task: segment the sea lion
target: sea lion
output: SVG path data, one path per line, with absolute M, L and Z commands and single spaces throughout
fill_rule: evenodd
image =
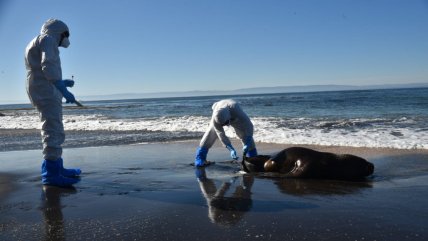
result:
M 354 155 L 346 154 L 337 154 L 326 152 L 320 152 L 308 148 L 298 147 L 290 147 L 292 148 L 287 148 L 272 156 L 266 156 L 262 155 L 245 159 L 242 164 L 245 172 L 274 172 L 284 174 L 283 177 L 312 178 L 339 179 L 341 180 L 358 179 L 366 177 L 372 174 L 374 170 L 374 165 L 362 158 Z

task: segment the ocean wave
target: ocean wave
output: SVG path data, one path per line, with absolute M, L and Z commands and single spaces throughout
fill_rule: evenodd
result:
M 420 120 L 416 120 L 409 117 L 392 118 L 354 119 L 343 119 L 331 120 L 324 118 L 290 118 L 268 117 L 252 117 L 255 129 L 253 138 L 258 142 L 299 145 L 306 144 L 340 146 L 393 148 L 398 149 L 428 149 L 428 135 L 426 135 L 426 126 L 418 126 L 415 122 L 420 123 Z M 198 136 L 190 133 L 200 133 L 201 137 L 208 127 L 210 118 L 205 116 L 198 116 L 190 115 L 174 117 L 156 117 L 125 119 L 114 119 L 98 114 L 91 115 L 65 115 L 63 120 L 65 131 L 112 131 L 157 132 L 157 137 L 153 141 L 164 139 L 159 132 L 171 136 L 172 132 L 176 138 L 191 137 Z M 39 116 L 34 115 L 13 115 L 1 117 L 0 129 L 35 129 L 40 127 Z M 226 126 L 225 130 L 227 135 L 232 138 L 236 137 L 232 128 Z

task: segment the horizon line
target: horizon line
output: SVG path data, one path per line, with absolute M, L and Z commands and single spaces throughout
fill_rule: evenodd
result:
M 84 95 L 80 97 L 84 99 L 90 99 L 88 101 L 124 100 L 129 99 L 145 99 L 168 98 L 202 97 L 207 96 L 238 95 L 265 94 L 295 93 L 312 92 L 346 91 L 361 90 L 391 89 L 408 88 L 428 88 L 428 83 L 420 82 L 418 83 L 394 84 L 359 85 L 341 85 L 337 84 L 315 85 L 305 85 L 283 86 L 259 87 L 253 87 L 230 90 L 201 90 L 179 91 L 148 92 L 136 93 L 123 93 L 99 95 Z M 0 105 L 31 104 L 29 100 L 0 100 Z M 300 90 L 290 90 L 286 91 L 285 89 L 296 89 L 300 87 Z M 282 88 L 284 90 L 278 90 L 278 88 Z M 319 88 L 317 89 L 308 89 L 310 88 Z M 131 95 L 131 97 L 127 98 L 125 97 Z M 192 93 L 195 95 L 188 95 Z M 205 93 L 207 94 L 200 94 Z

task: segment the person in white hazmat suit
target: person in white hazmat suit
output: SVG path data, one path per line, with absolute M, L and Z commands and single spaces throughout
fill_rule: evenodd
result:
M 63 167 L 62 150 L 61 146 L 65 139 L 64 129 L 62 121 L 62 98 L 64 97 L 67 103 L 75 103 L 75 96 L 66 89 L 74 85 L 74 80 L 63 80 L 61 65 L 59 54 L 59 46 L 66 48 L 69 46 L 69 29 L 65 23 L 56 19 L 49 19 L 43 25 L 41 29 L 40 35 L 37 36 L 27 45 L 25 53 L 25 64 L 27 72 L 27 93 L 33 105 L 38 110 L 42 124 L 41 131 L 44 159 L 42 165 L 42 183 L 46 185 L 61 186 L 71 186 L 79 181 L 78 177 L 81 173 L 81 169 L 66 169 Z
M 212 108 L 213 112 L 209 127 L 205 133 L 196 152 L 195 166 L 200 167 L 209 164 L 206 159 L 208 151 L 213 145 L 218 137 L 222 143 L 230 152 L 231 157 L 236 160 L 238 159 L 237 154 L 229 139 L 226 135 L 223 126 L 231 126 L 235 129 L 236 134 L 243 144 L 243 153 L 250 157 L 257 156 L 257 152 L 253 137 L 253 125 L 250 119 L 237 102 L 231 99 L 224 99 L 226 100 L 221 100 L 213 104 Z

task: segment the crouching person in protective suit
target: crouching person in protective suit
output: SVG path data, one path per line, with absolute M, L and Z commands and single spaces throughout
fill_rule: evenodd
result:
M 250 157 L 257 156 L 257 152 L 253 137 L 253 132 L 254 128 L 250 119 L 237 102 L 230 99 L 215 102 L 212 107 L 213 112 L 209 127 L 205 133 L 196 152 L 195 162 L 195 166 L 199 167 L 204 166 L 210 163 L 206 160 L 208 151 L 213 145 L 218 137 L 222 143 L 230 152 L 231 157 L 236 161 L 238 158 L 237 154 L 228 137 L 225 135 L 224 126 L 231 126 L 235 130 L 236 134 L 243 144 L 243 153 Z

